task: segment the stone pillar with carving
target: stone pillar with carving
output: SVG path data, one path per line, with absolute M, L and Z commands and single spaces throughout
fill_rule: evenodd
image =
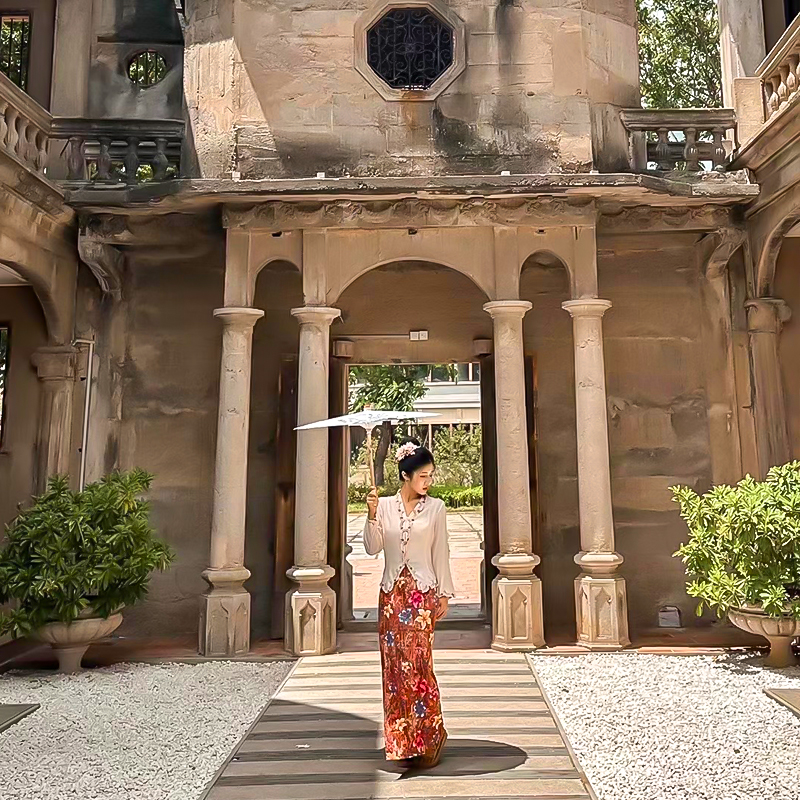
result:
M 611 306 L 610 301 L 599 299 L 584 299 L 564 302 L 562 307 L 572 315 L 575 359 L 579 508 L 581 551 L 574 559 L 582 571 L 575 581 L 576 614 L 578 643 L 591 649 L 612 650 L 629 646 L 626 588 L 624 578 L 615 573 L 624 560 L 615 550 L 615 536 L 612 505 L 605 372 L 603 346 L 602 317 Z
M 483 307 L 493 318 L 497 447 L 499 554 L 491 560 L 500 572 L 492 584 L 493 612 L 493 649 L 507 651 L 525 651 L 544 646 L 541 580 L 533 573 L 541 558 L 532 553 L 532 527 L 530 495 L 523 332 L 523 316 L 533 307 L 528 301 L 506 300 L 490 302 Z
M 243 584 L 251 575 L 244 565 L 246 498 L 253 328 L 265 312 L 254 308 L 225 307 L 214 310 L 214 316 L 221 320 L 223 327 L 222 353 L 211 532 L 210 563 L 203 576 L 210 586 L 201 599 L 199 646 L 202 655 L 217 657 L 238 655 L 248 652 L 250 647 L 250 596 Z
M 319 655 L 333 652 L 336 644 L 336 595 L 327 583 L 335 572 L 327 563 L 328 515 L 328 453 L 329 433 L 327 429 L 298 430 L 295 508 L 295 565 L 286 573 L 298 586 L 287 594 L 285 635 L 286 649 L 296 655 Z M 340 314 L 339 309 L 308 306 L 291 310 L 300 323 L 298 377 L 298 426 L 326 419 L 329 411 L 329 384 L 330 326 Z
M 785 400 L 779 353 L 779 340 L 783 325 L 791 319 L 791 309 L 783 300 L 772 298 L 758 298 L 746 302 L 747 318 L 754 386 L 754 409 L 759 467 L 762 478 L 771 466 L 782 464 L 790 460 L 791 451 L 787 424 Z
M 41 383 L 41 389 L 36 444 L 36 466 L 35 487 L 37 492 L 44 491 L 50 476 L 69 473 L 72 437 L 73 399 L 76 378 L 77 350 L 69 346 L 40 347 L 31 358 Z

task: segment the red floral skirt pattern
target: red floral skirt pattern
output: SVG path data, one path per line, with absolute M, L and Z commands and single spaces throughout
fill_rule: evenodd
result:
M 442 717 L 439 690 L 433 670 L 432 647 L 438 598 L 435 589 L 420 593 L 409 569 L 404 567 L 390 592 L 379 591 L 379 631 L 383 681 L 385 757 L 390 760 L 401 760 L 423 755 L 436 749 L 445 733 Z

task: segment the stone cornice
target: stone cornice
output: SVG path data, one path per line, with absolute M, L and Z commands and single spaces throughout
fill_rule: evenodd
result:
M 714 230 L 734 226 L 736 214 L 732 207 L 709 204 L 697 206 L 679 206 L 657 207 L 642 205 L 617 207 L 609 206 L 601 206 L 601 212 L 598 218 L 598 234 L 616 234 L 642 232 L 693 231 Z
M 595 204 L 589 199 L 574 200 L 565 198 L 540 197 L 497 199 L 411 198 L 380 200 L 341 199 L 315 202 L 310 200 L 297 202 L 276 201 L 266 202 L 243 209 L 226 208 L 223 213 L 223 225 L 228 228 L 243 228 L 281 231 L 312 228 L 411 228 L 509 225 L 514 226 L 557 226 L 594 225 L 596 221 Z

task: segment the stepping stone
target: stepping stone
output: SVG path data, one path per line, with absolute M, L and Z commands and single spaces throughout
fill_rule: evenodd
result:
M 783 705 L 800 717 L 800 689 L 765 689 L 765 694 L 772 699 Z
M 14 724 L 22 719 L 26 716 L 39 708 L 39 704 L 7 705 L 0 704 L 0 734 Z

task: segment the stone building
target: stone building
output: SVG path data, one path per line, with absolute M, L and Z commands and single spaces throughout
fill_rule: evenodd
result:
M 686 535 L 667 487 L 681 482 L 701 490 L 800 456 L 800 329 L 787 322 L 799 298 L 800 21 L 760 0 L 720 0 L 726 109 L 652 111 L 640 109 L 635 0 L 320 0 L 309 4 L 269 0 L 0 0 L 4 44 L 16 68 L 0 78 L 0 323 L 7 349 L 0 458 L 0 519 L 7 522 L 52 473 L 69 471 L 76 485 L 118 468 L 142 467 L 157 475 L 151 497 L 156 527 L 179 553 L 171 571 L 154 577 L 148 601 L 126 612 L 126 636 L 180 637 L 199 629 L 199 651 L 212 656 L 244 652 L 253 638 L 284 638 L 295 652 L 325 652 L 336 646 L 345 521 L 343 433 L 293 432 L 294 427 L 344 410 L 348 363 L 480 363 L 486 479 L 486 570 L 495 647 L 526 650 L 565 635 L 593 648 L 619 648 L 657 624 L 660 608 L 677 606 L 687 626 L 698 625 L 674 551 Z M 426 342 L 404 337 L 417 329 L 430 332 Z

